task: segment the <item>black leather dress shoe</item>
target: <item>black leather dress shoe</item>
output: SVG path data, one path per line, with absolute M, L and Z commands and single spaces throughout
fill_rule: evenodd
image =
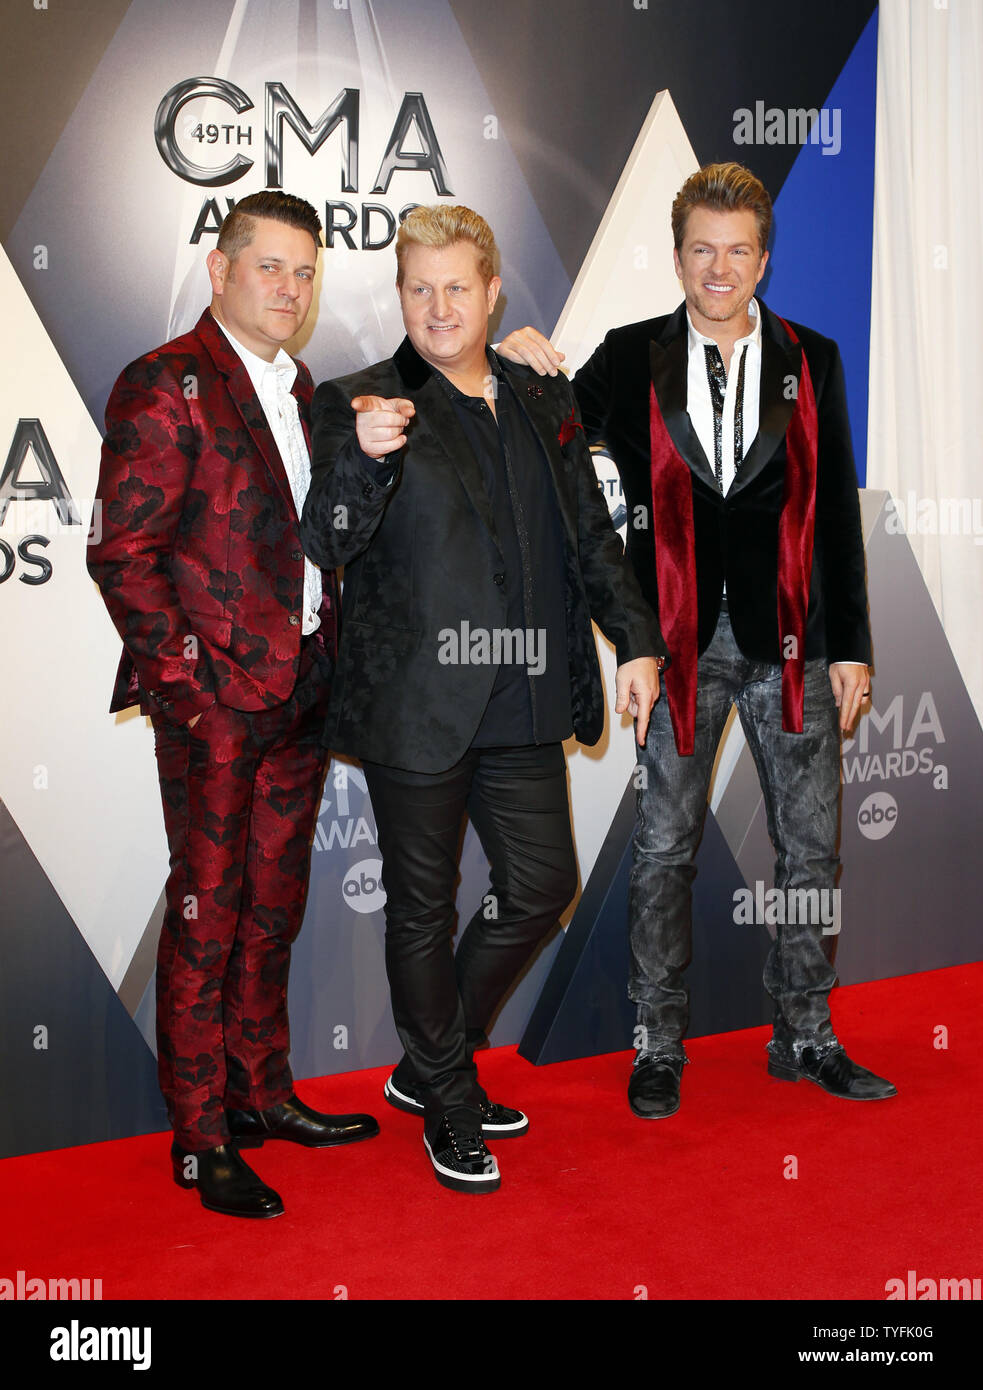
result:
M 175 1140 L 172 1144 L 171 1155 L 174 1181 L 184 1189 L 197 1188 L 202 1205 L 207 1209 L 225 1215 L 263 1219 L 274 1218 L 284 1213 L 284 1206 L 278 1194 L 264 1183 L 231 1145 L 221 1145 L 207 1150 L 190 1153 L 179 1146 Z
M 631 1109 L 636 1116 L 647 1119 L 665 1118 L 675 1113 L 680 1106 L 680 1081 L 685 1059 L 665 1056 L 645 1056 L 634 1065 L 628 1089 L 628 1096 Z
M 377 1136 L 379 1132 L 378 1122 L 368 1114 L 331 1115 L 315 1112 L 293 1095 L 286 1102 L 266 1110 L 227 1110 L 226 1117 L 233 1143 L 239 1148 L 261 1147 L 267 1139 L 288 1140 L 308 1147 L 321 1148 L 355 1142 Z
M 769 1055 L 768 1074 L 778 1079 L 795 1082 L 803 1078 L 812 1081 L 830 1094 L 842 1098 L 867 1101 L 890 1098 L 897 1094 L 897 1088 L 892 1083 L 853 1062 L 841 1046 L 820 1055 L 812 1048 L 804 1048 L 797 1062 L 792 1055 Z

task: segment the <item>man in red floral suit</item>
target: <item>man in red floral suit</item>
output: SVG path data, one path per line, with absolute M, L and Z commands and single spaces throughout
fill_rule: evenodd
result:
M 292 1092 L 286 998 L 290 948 L 302 922 L 312 838 L 325 765 L 320 741 L 336 647 L 337 579 L 304 559 L 298 521 L 310 479 L 309 436 L 310 372 L 282 348 L 302 327 L 311 304 L 321 226 L 313 206 L 291 195 L 269 190 L 241 200 L 225 220 L 207 261 L 213 300 L 193 330 L 127 366 L 108 400 L 98 495 L 103 528 L 87 562 L 124 644 L 111 710 L 138 703 L 153 723 L 171 865 L 157 963 L 158 1076 L 174 1129 L 172 1168 L 179 1185 L 197 1188 L 204 1207 L 232 1216 L 271 1217 L 283 1213 L 282 1201 L 243 1160 L 238 1150 L 275 1137 L 318 1148 L 377 1135 L 371 1115 L 319 1115 Z

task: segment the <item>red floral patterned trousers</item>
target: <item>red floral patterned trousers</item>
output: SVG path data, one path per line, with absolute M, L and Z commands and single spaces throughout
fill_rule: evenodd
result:
M 285 703 L 255 713 L 214 704 L 191 730 L 152 716 L 170 860 L 165 913 L 157 959 L 158 1076 L 179 1145 L 190 1152 L 227 1142 L 226 1108 L 270 1108 L 291 1095 L 287 986 L 291 945 L 301 926 L 306 898 L 311 843 L 319 805 L 326 755 L 320 743 L 329 688 L 330 665 L 317 634 L 303 641 L 299 677 L 293 694 Z

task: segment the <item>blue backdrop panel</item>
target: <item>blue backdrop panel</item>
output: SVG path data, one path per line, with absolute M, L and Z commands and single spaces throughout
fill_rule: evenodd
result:
M 860 486 L 865 485 L 870 335 L 876 91 L 877 15 L 876 9 L 824 104 L 840 114 L 842 144 L 836 155 L 824 154 L 821 144 L 804 144 L 774 204 L 775 222 L 771 261 L 762 289 L 769 306 L 778 313 L 836 339 L 842 353 L 853 442 Z M 749 150 L 746 162 L 753 168 L 755 150 Z

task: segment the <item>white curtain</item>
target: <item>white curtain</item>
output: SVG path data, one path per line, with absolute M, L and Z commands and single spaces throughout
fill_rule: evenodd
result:
M 983 720 L 983 456 L 980 434 L 983 394 L 983 0 L 882 0 L 879 12 L 868 487 L 888 489 L 900 503 L 899 512 L 979 717 Z

